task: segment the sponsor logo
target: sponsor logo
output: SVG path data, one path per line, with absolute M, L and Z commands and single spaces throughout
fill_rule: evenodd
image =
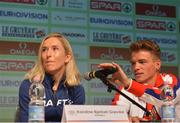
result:
M 0 98 L 0 106 L 2 107 L 13 106 L 17 106 L 18 102 L 18 97 L 17 96 L 13 96 L 1 95 Z
M 36 19 L 40 19 L 38 20 L 44 19 L 42 20 L 46 19 L 47 20 L 48 19 L 48 15 L 41 13 L 35 13 L 31 12 L 27 13 L 22 11 L 15 11 L 17 12 L 13 11 L 8 11 L 0 10 L 0 16 L 3 17 L 8 17 L 6 16 L 11 17 L 23 18 Z
M 121 3 L 119 2 L 103 1 L 95 0 L 91 0 L 90 3 L 90 8 L 92 9 L 101 10 L 116 11 L 121 11 Z
M 166 17 L 176 18 L 176 7 L 174 6 L 169 6 L 165 5 L 167 6 L 163 5 L 153 4 L 137 3 L 136 4 L 136 14 L 139 15 L 153 16 Z
M 67 12 L 53 12 L 52 15 L 52 23 L 55 24 L 64 24 L 71 25 L 69 24 L 74 25 L 81 25 L 79 26 L 85 25 L 86 27 L 87 23 L 87 15 L 82 13 L 80 14 L 81 13 Z
M 168 31 L 172 31 L 176 30 L 176 24 L 173 22 L 168 22 L 167 25 L 167 29 Z
M 97 18 L 91 17 L 90 19 L 90 23 L 102 24 L 106 24 L 119 25 L 131 25 L 132 27 L 133 23 L 134 22 L 127 20 L 121 20 L 117 19 L 105 18 Z
M 98 59 L 113 60 L 128 60 L 130 59 L 129 50 L 126 48 L 122 48 L 106 47 L 102 47 L 90 46 L 90 58 L 93 59 Z
M 46 23 L 48 22 L 48 11 L 46 10 L 40 10 L 30 9 L 14 8 L 1 7 L 0 10 L 0 20 L 4 20 L 4 21 L 6 20 L 10 21 L 8 20 L 13 20 L 14 18 L 14 21 L 21 21 L 21 22 L 23 21 L 28 22 L 26 21 L 30 22 L 34 22 L 39 23 L 37 22 Z
M 130 3 L 124 3 L 123 2 L 122 7 L 123 12 L 128 13 L 132 12 L 132 4 Z
M 72 42 L 86 42 L 88 40 L 87 37 L 87 30 L 78 28 L 79 29 L 75 28 L 52 28 L 51 31 L 54 32 L 60 32 Z
M 131 17 L 123 17 L 117 16 L 119 17 L 112 16 L 96 15 L 90 15 L 90 26 L 101 27 L 117 28 L 120 29 L 118 28 L 125 29 L 133 29 L 133 21 Z
M 17 87 L 18 89 L 22 81 L 18 80 L 12 80 L 8 78 L 10 77 L 7 78 L 3 80 L 1 78 L 0 83 L 0 87 L 4 88 L 5 87 L 12 87 L 10 88 L 14 87 Z
M 4 41 L 0 41 L 0 50 L 1 48 L 0 54 L 13 55 L 21 55 L 32 56 L 36 56 L 38 53 L 39 45 L 40 45 L 39 43 L 23 42 L 12 42 Z
M 45 36 L 46 34 L 46 30 L 44 29 L 39 28 L 35 27 L 29 27 L 23 26 L 25 27 L 15 26 L 8 26 L 5 25 L 1 26 L 1 32 L 0 30 L 1 36 L 2 37 L 9 37 L 24 38 L 41 38 Z
M 90 33 L 90 37 L 93 39 L 90 39 L 94 42 L 104 42 L 115 43 L 128 44 L 132 42 L 132 36 L 129 34 L 125 34 L 114 32 L 97 32 L 95 31 Z
M 77 22 L 82 21 L 86 21 L 86 18 L 82 17 L 77 17 L 67 16 L 66 15 L 63 19 L 62 16 L 56 16 L 54 19 L 57 21 L 62 21 L 75 22 L 73 21 Z
M 55 7 L 72 8 L 79 9 L 87 9 L 87 1 L 85 0 L 52 0 L 51 3 L 52 6 Z
M 33 61 L 27 61 L 13 60 L 0 60 L 0 71 L 16 71 L 21 72 L 30 70 L 35 64 L 35 62 Z
M 165 47 L 170 48 L 177 48 L 177 37 L 175 36 L 170 36 L 160 35 L 156 34 L 158 35 L 154 34 L 146 34 L 142 33 L 144 34 L 137 34 L 137 35 L 136 39 L 139 40 L 145 40 L 143 39 L 147 40 L 151 40 L 159 44 L 161 48 L 162 47 L 164 47 L 167 48 Z
M 161 54 L 161 59 L 163 62 L 170 63 L 177 63 L 177 53 L 176 52 L 172 52 L 168 51 L 170 52 L 166 51 L 162 51 Z
M 92 9 L 99 10 L 112 11 L 116 11 L 120 12 L 122 11 L 126 13 L 128 13 L 132 11 L 132 7 L 131 3 L 124 3 L 118 2 L 106 1 L 92 0 L 90 2 L 90 8 Z
M 152 30 L 167 31 L 173 32 L 171 31 L 176 31 L 176 26 L 175 22 L 171 22 L 161 21 L 151 20 L 147 20 L 137 19 L 136 21 L 136 25 L 137 29 L 141 29 Z
M 54 106 L 64 105 L 71 104 L 74 102 L 68 98 L 66 99 L 57 99 L 56 101 L 52 100 L 49 100 L 45 101 L 44 99 L 44 105 L 45 107 Z
M 84 34 L 80 33 L 73 33 L 63 32 L 62 34 L 68 37 L 74 37 L 79 38 L 77 37 L 81 38 L 85 38 L 86 36 Z
M 6 2 L 13 3 L 17 3 L 30 4 L 35 4 L 35 0 L 0 0 L 0 2 Z

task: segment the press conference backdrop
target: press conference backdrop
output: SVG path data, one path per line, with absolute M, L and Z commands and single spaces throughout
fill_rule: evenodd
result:
M 26 72 L 33 67 L 36 59 L 39 44 L 44 36 L 51 32 L 60 32 L 69 39 L 74 51 L 78 66 L 82 74 L 95 68 L 98 63 L 115 61 L 122 65 L 126 73 L 130 76 L 132 76 L 130 65 L 128 61 L 129 57 L 128 46 L 134 41 L 142 39 L 150 39 L 158 43 L 162 50 L 162 58 L 163 64 L 162 71 L 171 72 L 179 76 L 179 61 L 178 54 L 180 54 L 179 46 L 180 32 L 180 0 L 98 0 L 0 0 L 0 121 L 13 121 L 16 107 L 18 103 L 18 89 Z M 86 104 L 111 104 L 114 92 L 109 93 L 106 86 L 96 78 L 88 82 L 84 80 L 82 82 L 86 91 Z

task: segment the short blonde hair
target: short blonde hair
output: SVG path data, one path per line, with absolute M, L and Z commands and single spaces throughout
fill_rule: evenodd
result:
M 41 79 L 41 83 L 44 79 L 45 75 L 45 71 L 42 64 L 41 51 L 42 53 L 42 46 L 45 40 L 47 40 L 49 38 L 54 37 L 58 38 L 64 48 L 65 52 L 66 55 L 70 55 L 71 57 L 70 61 L 66 64 L 65 77 L 66 75 L 65 84 L 67 84 L 69 86 L 74 86 L 79 84 L 81 79 L 81 76 L 78 68 L 76 64 L 73 52 L 71 46 L 69 42 L 64 36 L 59 33 L 52 33 L 48 35 L 42 40 L 42 41 L 39 48 L 38 54 L 38 58 L 34 67 L 25 75 L 25 79 L 29 79 L 31 82 L 35 76 L 38 75 L 39 75 Z
M 142 50 L 145 50 L 151 52 L 156 58 L 161 59 L 161 53 L 159 45 L 155 42 L 150 40 L 140 40 L 138 41 L 137 41 L 131 44 L 130 47 L 130 53 L 135 52 Z

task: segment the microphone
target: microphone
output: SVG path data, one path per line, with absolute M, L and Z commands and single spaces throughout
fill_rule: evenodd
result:
M 112 68 L 98 70 L 96 71 L 92 71 L 84 74 L 83 78 L 89 81 L 90 80 L 94 78 L 101 78 L 99 79 L 106 77 L 107 75 L 115 73 L 117 70 L 117 68 L 111 67 Z

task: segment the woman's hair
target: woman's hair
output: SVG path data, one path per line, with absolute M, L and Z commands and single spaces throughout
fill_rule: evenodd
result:
M 161 53 L 159 45 L 155 42 L 154 41 L 146 40 L 140 40 L 138 41 L 137 41 L 131 44 L 130 47 L 130 53 L 135 52 L 142 50 L 148 51 L 152 53 L 156 58 L 160 59 L 161 57 Z
M 49 38 L 54 37 L 58 38 L 64 48 L 65 52 L 66 55 L 70 55 L 71 57 L 70 61 L 66 64 L 65 75 L 66 79 L 65 80 L 65 84 L 67 84 L 69 86 L 74 86 L 79 84 L 80 83 L 80 79 L 81 79 L 80 73 L 77 67 L 74 56 L 71 46 L 69 42 L 64 36 L 59 33 L 52 33 L 50 34 L 43 39 L 40 45 L 38 53 L 38 58 L 34 67 L 25 75 L 25 79 L 29 79 L 32 83 L 33 78 L 37 75 L 39 75 L 41 80 L 41 83 L 44 79 L 45 75 L 45 71 L 42 64 L 42 60 L 41 56 L 42 50 L 42 46 L 45 40 L 47 40 Z

